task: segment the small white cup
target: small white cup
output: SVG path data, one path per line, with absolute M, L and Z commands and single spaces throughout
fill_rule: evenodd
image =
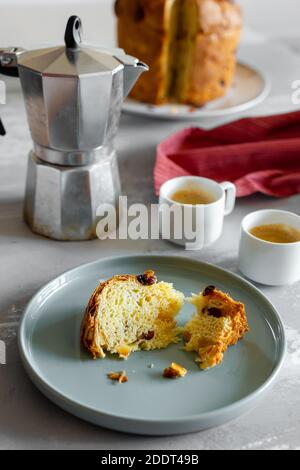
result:
M 281 210 L 261 210 L 249 214 L 242 220 L 238 265 L 239 269 L 245 276 L 254 281 L 262 284 L 274 286 L 292 284 L 300 279 L 300 242 L 288 243 L 276 243 L 265 241 L 256 237 L 250 233 L 250 230 L 258 226 L 270 224 L 286 224 L 300 230 L 300 217 L 293 213 Z
M 221 236 L 223 227 L 224 216 L 229 215 L 234 209 L 236 197 L 236 189 L 235 185 L 229 182 L 218 183 L 213 180 L 201 177 L 185 176 L 172 179 L 163 184 L 160 190 L 160 232 L 163 238 L 168 240 L 189 250 L 199 250 L 213 243 Z M 191 205 L 178 203 L 172 200 L 172 196 L 179 190 L 188 188 L 193 190 L 200 189 L 209 192 L 216 199 L 212 203 L 200 205 Z M 170 217 L 170 209 L 172 209 L 174 217 Z M 193 231 L 190 230 L 192 225 L 194 225 Z

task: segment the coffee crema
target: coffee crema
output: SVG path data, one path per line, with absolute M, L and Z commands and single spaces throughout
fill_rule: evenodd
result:
M 255 227 L 249 231 L 250 233 L 257 238 L 266 241 L 273 243 L 294 243 L 300 241 L 300 231 L 293 227 L 286 224 L 269 224 L 267 225 L 263 225 Z
M 192 189 L 187 188 L 183 188 L 178 190 L 172 195 L 170 199 L 175 202 L 182 204 L 191 205 L 206 205 L 215 202 L 216 200 L 215 196 L 207 191 L 200 188 Z

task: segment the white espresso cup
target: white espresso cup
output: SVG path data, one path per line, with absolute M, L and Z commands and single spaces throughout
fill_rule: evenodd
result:
M 215 242 L 221 236 L 223 227 L 224 216 L 229 215 L 234 209 L 236 197 L 236 189 L 235 185 L 229 182 L 218 183 L 213 180 L 200 177 L 188 176 L 184 176 L 169 180 L 161 186 L 159 202 L 160 206 L 160 232 L 163 239 L 166 239 L 189 250 L 199 250 Z M 179 203 L 172 200 L 173 195 L 179 190 L 195 190 L 199 189 L 208 193 L 212 196 L 213 202 L 206 204 L 192 205 Z
M 254 228 L 262 225 L 277 224 L 283 224 L 288 225 L 300 231 L 300 217 L 293 213 L 281 210 L 261 210 L 249 214 L 242 221 L 238 263 L 239 269 L 245 276 L 252 280 L 262 284 L 274 286 L 294 283 L 300 279 L 300 242 L 286 243 L 276 243 L 265 241 L 254 236 L 249 232 Z

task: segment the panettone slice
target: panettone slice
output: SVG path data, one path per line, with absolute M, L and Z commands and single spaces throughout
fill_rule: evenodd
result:
M 178 342 L 180 331 L 177 327 L 175 317 L 183 305 L 184 297 L 182 293 L 175 290 L 172 284 L 164 282 L 157 282 L 154 271 L 148 271 L 141 275 L 118 275 L 99 285 L 91 297 L 84 316 L 81 329 L 81 341 L 84 347 L 89 351 L 93 358 L 104 358 L 106 352 L 116 354 L 120 357 L 126 359 L 131 352 L 138 350 L 148 350 L 164 348 L 170 344 Z
M 228 295 L 215 288 L 214 286 L 208 286 L 203 292 L 187 300 L 197 307 L 197 312 L 189 322 L 185 325 L 183 334 L 185 341 L 185 351 L 194 351 L 198 353 L 197 361 L 201 369 L 205 369 L 213 367 L 222 362 L 224 353 L 228 347 L 237 343 L 245 334 L 249 329 L 244 304 L 234 300 Z

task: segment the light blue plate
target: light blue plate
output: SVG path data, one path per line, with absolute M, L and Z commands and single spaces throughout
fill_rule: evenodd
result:
M 239 277 L 214 266 L 180 257 L 150 256 L 119 257 L 104 259 L 74 269 L 60 276 L 41 289 L 30 302 L 23 315 L 19 332 L 19 346 L 23 362 L 29 375 L 38 388 L 50 399 L 64 409 L 81 418 L 101 426 L 125 432 L 156 435 L 186 433 L 201 430 L 221 424 L 238 416 L 248 410 L 269 390 L 280 370 L 285 352 L 285 338 L 283 325 L 275 309 L 265 297 L 253 286 Z M 99 282 L 120 273 L 141 273 L 150 268 L 155 269 L 161 280 L 173 282 L 175 287 L 188 295 L 192 292 L 198 293 L 203 287 L 212 284 L 227 292 L 245 304 L 251 331 L 237 345 L 230 348 L 221 366 L 202 372 L 194 361 L 195 355 L 181 350 L 179 345 L 174 345 L 165 350 L 134 353 L 126 362 L 110 357 L 93 361 L 86 352 L 81 349 L 79 341 L 80 325 L 85 307 L 92 292 Z M 185 378 L 174 381 L 162 378 L 162 371 L 172 360 L 189 369 Z M 105 376 L 109 371 L 127 370 L 129 382 L 124 384 L 113 383 Z M 186 304 L 179 318 L 180 325 L 186 322 L 193 314 L 193 307 Z M 148 367 L 153 362 L 154 368 Z

